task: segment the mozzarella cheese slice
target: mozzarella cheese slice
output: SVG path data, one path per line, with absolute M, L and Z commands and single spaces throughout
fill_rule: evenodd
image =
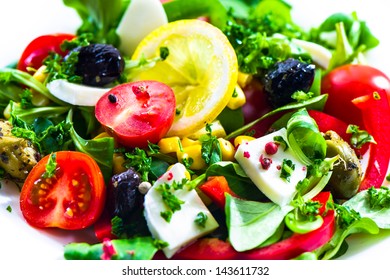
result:
M 248 176 L 260 190 L 262 192 L 273 202 L 282 206 L 288 204 L 293 198 L 296 192 L 296 187 L 297 183 L 306 177 L 307 169 L 305 165 L 301 163 L 289 147 L 286 151 L 280 145 L 276 153 L 271 155 L 266 153 L 265 147 L 267 143 L 276 141 L 274 139 L 275 136 L 281 136 L 287 142 L 287 133 L 285 127 L 280 130 L 269 134 L 263 137 L 241 144 L 234 155 L 236 159 Z M 286 160 L 291 160 L 294 166 L 294 170 L 288 180 L 281 176 L 283 161 Z M 261 163 L 261 158 L 266 161 L 271 160 L 270 164 L 268 168 L 264 168 Z
M 119 49 L 128 56 L 132 55 L 136 47 L 143 38 L 153 30 L 162 25 L 166 24 L 168 21 L 167 16 L 160 0 L 132 0 L 129 5 L 124 14 L 116 30 L 117 33 L 120 38 L 120 44 Z
M 95 106 L 100 97 L 110 90 L 110 88 L 101 88 L 88 86 L 79 84 L 71 83 L 64 79 L 58 79 L 50 82 L 46 85 L 51 94 L 63 101 L 73 105 L 82 106 Z
M 160 214 L 170 209 L 163 203 L 162 193 L 156 188 L 163 184 L 167 184 L 171 185 L 175 181 L 179 184 L 185 177 L 186 168 L 181 163 L 177 163 L 168 171 L 159 178 L 145 196 L 144 205 L 144 214 L 148 227 L 154 238 L 162 240 L 168 243 L 168 246 L 162 249 L 167 258 L 171 258 L 179 249 L 197 239 L 215 230 L 219 225 L 202 201 L 195 190 L 179 189 L 171 192 L 177 197 L 185 203 L 181 205 L 181 209 L 174 212 L 169 222 L 164 219 Z M 203 227 L 194 222 L 199 213 L 204 213 L 207 217 L 206 222 Z

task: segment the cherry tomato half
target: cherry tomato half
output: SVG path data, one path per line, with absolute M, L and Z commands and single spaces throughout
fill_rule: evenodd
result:
M 27 222 L 33 226 L 41 228 L 50 227 L 55 227 L 72 230 L 81 229 L 91 226 L 101 215 L 105 203 L 106 191 L 103 176 L 97 163 L 88 155 L 80 152 L 70 151 L 61 151 L 55 153 L 56 159 L 56 170 L 54 176 L 47 178 L 43 175 L 46 171 L 46 166 L 48 162 L 50 155 L 45 156 L 30 172 L 22 188 L 20 198 L 20 207 L 23 215 Z
M 17 69 L 27 72 L 27 67 L 31 67 L 37 70 L 42 64 L 44 59 L 48 56 L 50 52 L 55 52 L 65 56 L 66 52 L 62 51 L 60 47 L 62 43 L 66 40 L 71 40 L 76 36 L 72 34 L 62 33 L 57 33 L 55 34 L 42 35 L 36 38 L 29 43 L 23 52 L 21 57 L 18 62 Z
M 321 92 L 329 94 L 324 110 L 327 113 L 349 124 L 354 124 L 364 128 L 362 112 L 351 101 L 359 96 L 370 95 L 374 92 L 385 92 L 390 103 L 390 80 L 384 73 L 377 69 L 370 66 L 358 64 L 350 64 L 338 67 L 323 77 Z
M 175 96 L 172 89 L 168 86 L 160 82 L 154 81 L 139 81 L 137 82 L 127 83 L 119 85 L 113 88 L 100 98 L 97 103 L 95 109 L 95 115 L 97 119 L 111 136 L 115 138 L 117 142 L 127 147 L 147 147 L 148 141 L 152 143 L 157 143 L 169 130 L 173 122 L 176 109 L 176 103 Z

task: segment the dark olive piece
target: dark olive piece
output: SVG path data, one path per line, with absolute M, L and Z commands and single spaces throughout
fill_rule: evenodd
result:
M 124 69 L 124 61 L 119 51 L 111 45 L 103 44 L 90 44 L 90 45 L 78 48 L 73 51 L 78 51 L 78 61 L 75 68 L 75 74 L 82 77 L 83 84 L 93 86 L 103 86 L 113 82 L 119 78 Z
M 276 63 L 273 68 L 266 73 L 263 79 L 264 91 L 271 106 L 275 108 L 285 105 L 294 101 L 290 96 L 297 91 L 302 91 L 307 92 L 309 91 L 314 80 L 315 72 L 315 65 L 305 63 L 293 58 L 289 58 L 289 59 Z
M 363 173 L 362 172 L 361 164 L 355 152 L 348 143 L 341 138 L 338 134 L 333 131 L 326 131 L 325 136 L 327 147 L 327 157 L 332 157 L 338 155 L 340 156 L 340 161 L 336 164 L 334 166 L 332 175 L 326 188 L 331 192 L 334 197 L 340 199 L 349 199 L 357 193 L 361 182 Z
M 135 208 L 140 207 L 140 203 L 142 206 L 142 201 L 143 195 L 139 192 L 138 187 L 141 181 L 140 176 L 134 169 L 131 168 L 126 171 L 122 173 L 114 175 L 111 179 L 110 186 L 112 190 L 114 205 L 114 212 L 113 214 L 121 218 L 125 218 L 130 216 L 135 209 Z

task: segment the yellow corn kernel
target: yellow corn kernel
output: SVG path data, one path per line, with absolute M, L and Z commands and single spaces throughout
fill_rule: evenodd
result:
M 232 110 L 235 110 L 243 106 L 246 102 L 246 97 L 243 91 L 239 85 L 236 85 L 234 92 L 227 105 L 228 108 Z
M 186 169 L 185 173 L 185 177 L 189 180 L 191 180 L 191 176 L 189 171 Z M 170 165 L 167 169 L 167 171 L 171 169 L 174 165 Z
M 49 74 L 45 73 L 46 69 L 46 67 L 47 66 L 43 65 L 33 74 L 33 78 L 38 81 L 42 83 L 44 82 L 48 75 Z
M 253 77 L 252 75 L 246 73 L 240 72 L 238 74 L 238 78 L 237 82 L 241 88 L 243 88 L 250 83 Z
M 210 125 L 211 130 L 211 134 L 214 136 L 223 138 L 226 136 L 226 132 L 219 120 L 214 120 Z M 192 139 L 198 139 L 203 135 L 207 134 L 206 126 L 204 127 L 188 137 Z
M 185 138 L 181 139 L 181 143 L 182 147 L 186 147 L 198 144 L 200 144 L 200 141 L 198 140 L 194 140 L 187 137 L 183 137 Z
M 188 167 L 192 170 L 198 170 L 202 169 L 206 167 L 206 164 L 204 160 L 201 155 L 201 147 L 203 147 L 199 144 L 195 144 L 197 145 L 187 146 L 189 147 L 183 147 L 182 151 L 177 151 L 177 157 L 179 161 L 183 163 L 184 160 L 188 160 L 192 159 L 192 164 Z
M 239 135 L 241 136 L 237 136 L 234 140 L 234 145 L 236 148 L 241 144 L 246 143 L 255 139 L 254 137 L 245 135 Z
M 160 152 L 164 154 L 174 153 L 178 151 L 180 148 L 180 138 L 176 136 L 171 137 L 163 138 L 158 142 L 158 146 L 160 147 Z
M 220 145 L 222 156 L 222 160 L 227 161 L 234 161 L 235 149 L 235 148 L 231 142 L 227 140 L 222 138 L 218 138 L 218 141 Z
M 113 156 L 113 174 L 119 174 L 126 171 L 127 169 L 124 165 L 125 161 L 125 157 L 120 153 L 114 153 Z

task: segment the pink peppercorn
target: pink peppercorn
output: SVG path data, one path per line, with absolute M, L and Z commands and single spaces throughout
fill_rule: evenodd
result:
M 272 164 L 272 160 L 271 158 L 267 158 L 262 155 L 264 154 L 262 154 L 259 159 L 261 165 L 263 169 L 268 170 L 271 164 Z
M 269 155 L 273 155 L 277 153 L 279 145 L 277 143 L 273 142 L 269 142 L 265 144 L 265 152 Z
M 243 156 L 246 158 L 250 158 L 250 153 L 248 151 L 244 151 Z

